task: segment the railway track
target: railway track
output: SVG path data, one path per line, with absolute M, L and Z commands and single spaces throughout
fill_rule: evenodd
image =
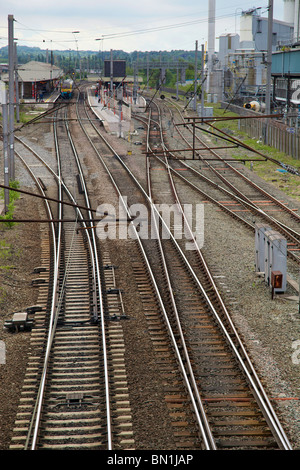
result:
M 188 118 L 184 117 L 178 108 L 179 121 L 174 126 L 184 143 L 192 150 L 193 145 L 192 138 L 200 145 L 203 150 L 195 152 L 195 160 L 184 161 L 184 154 L 180 163 L 187 171 L 184 178 L 189 180 L 195 189 L 201 180 L 201 187 L 214 188 L 216 194 L 215 199 L 224 210 L 230 211 L 232 215 L 244 220 L 249 227 L 253 224 L 253 219 L 257 223 L 261 222 L 270 226 L 287 238 L 289 245 L 288 252 L 290 257 L 299 263 L 299 244 L 300 240 L 299 225 L 300 216 L 295 209 L 289 207 L 253 182 L 243 173 L 243 169 L 237 167 L 239 162 L 230 162 L 215 150 L 210 149 L 210 145 L 200 133 L 193 135 L 191 128 L 184 135 L 179 124 L 187 123 Z M 174 169 L 178 159 L 177 155 L 171 152 L 172 156 L 168 164 Z M 176 120 L 171 110 L 171 120 Z M 177 170 L 177 176 L 182 177 Z
M 224 344 L 219 331 L 211 322 L 211 311 L 207 312 L 202 304 L 197 303 L 197 288 L 192 287 L 196 277 L 191 275 L 191 271 L 195 272 L 206 293 L 213 290 L 213 296 L 209 296 L 216 309 L 214 315 L 219 316 L 219 326 L 224 327 L 239 344 L 237 351 L 242 346 L 237 334 L 228 321 L 230 317 L 225 306 L 220 309 L 222 301 L 218 296 L 211 276 L 199 249 L 190 259 L 189 273 L 184 273 L 173 252 L 168 257 L 173 289 L 180 305 L 181 319 L 187 337 L 192 344 L 191 353 L 199 379 L 199 387 L 202 392 L 202 396 L 207 408 L 207 412 L 217 444 L 219 448 L 241 446 L 241 448 L 254 447 L 273 445 L 270 430 L 256 413 L 252 407 L 254 403 L 252 393 L 248 395 L 249 391 L 248 383 L 243 382 L 242 376 L 238 373 L 232 363 L 232 357 L 237 358 L 230 347 L 227 349 L 228 344 Z M 159 174 L 160 187 L 166 188 L 169 180 L 170 188 L 169 195 L 173 195 L 169 203 L 176 202 L 180 207 L 180 201 L 170 171 L 156 172 L 155 169 L 164 170 L 164 166 L 157 164 L 157 160 L 152 157 L 150 165 L 152 178 L 154 182 L 151 186 L 155 188 L 159 186 L 155 183 L 155 176 Z M 240 407 L 243 402 L 249 404 L 247 410 L 254 412 L 255 419 L 243 420 L 238 418 Z M 166 203 L 166 196 L 162 197 L 160 191 L 154 192 L 153 199 L 159 203 Z M 153 118 L 155 122 L 160 121 L 157 112 Z M 163 135 L 160 135 L 163 147 L 165 147 Z M 177 281 L 185 278 L 183 286 Z M 214 414 L 217 408 L 219 413 Z M 198 270 L 200 265 L 203 270 Z M 244 436 L 240 440 L 239 436 Z
M 164 161 L 153 157 L 145 160 L 146 184 L 142 184 L 120 157 L 105 140 L 94 124 L 85 119 L 90 113 L 85 109 L 81 126 L 123 205 L 137 248 L 131 252 L 133 273 L 144 310 L 155 357 L 159 368 L 165 402 L 171 426 L 169 430 L 177 449 L 191 450 L 202 449 L 291 449 L 290 444 L 271 405 L 219 293 L 212 276 L 189 227 L 188 231 L 195 250 L 187 252 L 175 236 L 178 227 L 167 224 L 157 211 L 153 202 L 165 204 L 177 203 L 178 215 L 183 217 L 171 170 Z M 19 414 L 11 448 L 135 449 L 134 430 L 130 405 L 130 391 L 127 387 L 125 353 L 122 324 L 111 320 L 124 316 L 124 306 L 115 282 L 114 270 L 108 253 L 102 253 L 101 260 L 92 256 L 98 252 L 90 235 L 92 214 L 87 195 L 71 195 L 69 179 L 71 164 L 65 157 L 62 171 L 67 171 L 67 184 L 60 178 L 59 171 L 50 170 L 56 181 L 61 182 L 60 193 L 71 202 L 70 206 L 58 204 L 61 213 L 55 218 L 75 221 L 62 223 L 62 243 L 57 256 L 57 224 L 49 224 L 56 230 L 51 248 L 55 265 L 46 267 L 47 289 L 55 294 L 50 303 L 43 286 L 39 286 L 44 303 L 39 331 L 33 330 L 33 340 L 42 356 L 51 347 L 48 359 L 44 362 L 36 355 L 29 367 L 30 377 L 35 379 L 22 394 L 26 397 L 26 415 Z M 143 239 L 130 208 L 135 203 L 143 204 L 156 216 L 155 239 Z M 147 121 L 149 134 L 164 151 L 160 124 L 154 130 L 152 125 L 160 120 L 158 114 Z M 35 380 L 47 375 L 47 382 L 43 387 L 42 400 L 35 406 L 36 393 L 42 383 Z M 79 120 L 83 117 L 83 95 L 80 95 L 77 111 Z M 76 174 L 84 187 L 83 175 L 77 166 Z M 168 235 L 167 239 L 157 236 L 162 227 Z M 54 312 L 50 322 L 52 332 L 48 330 L 51 307 Z M 93 268 L 101 265 L 101 271 L 97 274 Z M 70 377 L 71 364 L 81 364 L 74 368 Z M 154 142 L 149 139 L 147 145 L 150 150 Z M 25 413 L 22 400 L 20 413 Z M 113 385 L 107 386 L 108 376 Z
M 260 223 L 275 230 L 284 236 L 287 241 L 287 251 L 289 258 L 299 264 L 300 239 L 299 228 L 299 217 L 294 208 L 290 208 L 285 204 L 254 183 L 232 164 L 222 157 L 214 150 L 210 149 L 208 143 L 198 134 L 192 135 L 192 131 L 188 128 L 184 133 L 178 124 L 186 123 L 188 119 L 178 109 L 180 122 L 173 126 L 177 131 L 184 144 L 192 150 L 193 146 L 192 138 L 202 145 L 203 151 L 195 151 L 195 158 L 185 162 L 185 151 L 181 157 L 169 149 L 165 141 L 159 151 L 156 144 L 152 150 L 152 154 L 165 163 L 179 180 L 183 181 L 203 197 L 204 202 L 211 202 L 252 231 L 256 230 L 255 225 Z M 172 110 L 167 107 L 171 120 L 175 121 Z M 137 119 L 142 121 L 145 126 L 147 121 L 139 115 Z M 162 157 L 164 151 L 168 156 L 168 163 Z M 152 105 L 158 107 L 158 103 L 154 101 Z M 158 122 L 155 127 L 159 129 Z M 163 132 L 167 134 L 167 129 Z
M 126 380 L 122 380 L 122 359 L 120 355 L 122 344 L 122 331 L 103 320 L 119 307 L 112 298 L 107 299 L 103 290 L 106 281 L 111 284 L 110 276 L 100 272 L 101 262 L 95 237 L 91 224 L 93 217 L 79 159 L 73 142 L 64 116 L 55 130 L 57 157 L 56 171 L 48 165 L 31 148 L 25 147 L 42 163 L 58 184 L 57 203 L 50 207 L 47 201 L 49 224 L 52 228 L 51 249 L 51 262 L 47 268 L 49 285 L 42 309 L 41 319 L 35 318 L 36 326 L 32 332 L 32 340 L 36 351 L 30 360 L 22 398 L 10 449 L 110 449 L 114 439 L 114 445 L 125 449 L 133 446 L 130 416 L 130 409 L 127 404 Z M 48 196 L 30 167 L 23 159 L 46 201 Z M 77 177 L 81 184 L 77 191 L 73 184 Z M 24 416 L 24 399 L 28 405 Z M 114 367 L 117 360 L 119 371 Z M 111 393 L 115 399 L 112 406 Z M 112 424 L 114 428 L 114 436 L 112 439 Z M 63 162 L 60 154 L 63 150 Z M 86 209 L 80 209 L 78 203 Z
M 190 390 L 189 399 L 192 405 L 197 401 L 200 419 L 195 421 L 202 448 L 271 448 L 290 447 L 281 428 L 252 366 L 232 324 L 226 308 L 222 302 L 213 283 L 207 281 L 208 269 L 206 265 L 203 273 L 199 274 L 199 265 L 192 267 L 170 232 L 171 240 L 164 240 L 141 242 L 143 251 L 160 304 L 169 336 L 173 339 L 173 348 L 183 354 L 181 361 L 187 364 L 181 371 L 183 377 L 189 374 L 192 378 L 191 382 L 184 382 L 186 388 Z M 135 177 L 119 156 L 113 151 L 115 159 L 106 158 L 103 163 L 108 173 L 113 168 L 114 176 L 110 173 L 111 180 L 115 183 L 118 193 L 127 196 L 129 202 L 161 200 L 158 196 L 161 192 L 161 187 L 167 188 L 168 182 L 159 180 L 155 194 L 147 194 Z M 130 178 L 143 196 L 143 199 L 131 199 L 131 190 L 129 195 Z M 210 363 L 217 383 L 207 380 L 207 372 L 206 368 Z M 237 419 L 242 406 L 246 405 L 245 416 L 258 419 Z M 201 365 L 196 353 L 201 349 L 206 363 Z M 155 188 L 156 182 L 149 175 L 148 180 L 148 188 Z M 219 411 L 215 416 L 222 417 L 222 421 L 216 419 L 213 426 L 213 407 Z M 216 311 L 217 305 L 221 301 L 222 316 Z M 151 116 L 148 122 L 157 123 L 157 116 Z M 155 167 L 151 161 L 149 174 L 153 175 Z M 208 292 L 213 290 L 216 298 L 212 301 Z M 198 342 L 199 330 L 206 334 Z M 245 359 L 251 370 L 244 369 Z M 244 370 L 241 376 L 237 373 L 240 368 Z M 172 194 L 172 190 L 166 190 L 162 193 Z M 274 432 L 272 421 L 279 433 Z M 156 243 L 160 244 L 160 251 L 155 247 Z M 203 395 L 207 401 L 203 407 Z M 245 357 L 239 358 L 240 350 Z M 228 366 L 227 375 L 222 374 Z M 232 428 L 229 421 L 231 412 Z M 206 283 L 204 288 L 200 278 Z M 116 160 L 120 163 L 117 170 Z M 212 352 L 213 344 L 217 349 Z M 203 352 L 204 344 L 208 348 Z M 179 394 L 178 400 L 184 400 Z M 212 336 L 207 334 L 212 329 Z M 244 424 L 247 429 L 241 429 Z M 154 210 L 150 203 L 150 210 Z M 223 324 L 225 317 L 227 324 Z M 155 283 L 160 280 L 159 286 Z M 208 361 L 211 355 L 212 362 Z M 224 334 L 226 339 L 224 345 Z

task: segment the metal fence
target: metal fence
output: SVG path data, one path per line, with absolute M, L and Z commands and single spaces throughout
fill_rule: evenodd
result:
M 274 119 L 254 119 L 258 115 L 263 116 L 263 114 L 252 111 L 238 106 L 232 105 L 228 106 L 228 103 L 222 103 L 222 108 L 226 108 L 231 111 L 240 115 L 247 116 L 254 115 L 253 119 L 240 120 L 240 130 L 248 134 L 252 138 L 259 140 L 296 159 L 300 159 L 300 129 L 289 126 L 282 122 Z

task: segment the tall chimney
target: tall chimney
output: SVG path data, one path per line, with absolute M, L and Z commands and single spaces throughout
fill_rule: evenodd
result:
M 292 24 L 294 23 L 294 18 L 295 4 L 295 0 L 283 0 L 284 2 L 284 22 L 286 22 Z
M 207 70 L 208 68 L 207 85 L 207 92 L 210 93 L 211 91 L 211 81 L 212 65 L 212 61 L 213 55 L 215 51 L 215 0 L 207 0 L 209 1 L 208 10 L 208 65 Z
M 294 20 L 294 41 L 297 42 L 299 41 L 300 37 L 300 13 L 299 4 L 300 4 L 299 0 L 295 0 Z

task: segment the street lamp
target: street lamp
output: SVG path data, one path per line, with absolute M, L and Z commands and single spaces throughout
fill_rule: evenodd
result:
M 100 38 L 96 38 L 95 41 L 102 41 L 102 55 L 101 53 L 102 61 L 102 65 L 100 62 L 100 78 L 104 70 L 104 64 L 103 55 L 103 51 L 104 37 L 103 36 Z M 100 44 L 99 46 L 99 57 L 100 55 Z M 102 66 L 102 71 L 101 68 L 101 64 Z
M 81 61 L 78 48 L 78 41 L 75 36 L 75 34 L 79 34 L 81 32 L 79 31 L 72 31 L 73 36 L 74 34 L 74 39 L 76 44 L 77 54 L 79 59 L 79 63 L 80 77 L 80 81 L 81 79 Z M 75 73 L 76 71 L 76 60 L 75 62 Z

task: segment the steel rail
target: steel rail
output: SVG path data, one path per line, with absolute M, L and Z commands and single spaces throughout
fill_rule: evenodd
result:
M 188 165 L 186 165 L 182 162 L 187 168 L 198 176 L 205 181 L 214 186 L 238 202 L 251 210 L 255 211 L 259 215 L 267 219 L 272 223 L 288 237 L 292 239 L 293 242 L 299 244 L 300 242 L 300 234 L 290 227 L 268 214 L 249 200 L 243 199 L 242 198 L 223 187 L 214 182 L 204 175 L 203 175 L 194 168 Z M 176 171 L 172 167 L 172 171 Z M 298 260 L 300 258 L 294 257 Z M 179 177 L 180 175 L 176 172 Z
M 94 320 L 97 321 L 98 319 L 97 303 L 96 298 L 96 286 L 97 280 L 100 282 L 99 267 L 98 257 L 96 245 L 94 235 L 93 237 L 94 232 L 92 230 L 92 246 L 94 255 L 91 256 L 92 270 L 93 276 L 92 276 L 94 299 L 93 298 L 94 308 Z M 90 219 L 92 218 L 91 207 L 87 192 L 85 181 L 79 157 L 71 135 L 67 119 L 65 121 L 65 125 L 67 133 L 79 173 L 81 182 L 83 189 L 85 201 L 88 211 L 88 216 Z M 102 298 L 101 283 L 100 284 L 99 291 L 100 313 L 103 309 L 102 302 Z M 89 239 L 90 237 L 90 233 L 88 230 L 86 233 Z
M 102 283 L 100 273 L 99 265 L 100 265 L 98 257 L 97 244 L 95 236 L 95 230 L 96 229 L 92 228 L 91 233 L 94 252 L 96 272 L 96 277 L 98 288 L 99 306 L 100 318 L 101 322 L 102 342 L 103 353 L 104 361 L 104 369 L 105 389 L 106 403 L 107 425 L 108 450 L 112 450 L 112 435 L 111 420 L 110 397 L 109 377 L 108 370 L 108 355 L 106 339 L 105 323 L 103 302 Z M 76 159 L 77 163 L 80 173 L 85 194 L 86 201 L 86 205 L 90 208 L 90 203 L 80 161 L 77 152 L 73 143 L 72 139 L 71 139 L 74 155 L 76 152 Z M 76 112 L 78 121 L 82 129 L 83 129 L 79 114 L 78 106 L 79 94 L 78 99 L 76 105 Z M 92 214 L 89 210 L 89 217 L 92 218 Z
M 261 407 L 266 420 L 275 432 L 275 438 L 282 449 L 287 450 L 291 450 L 291 446 L 272 406 L 268 399 L 242 343 L 237 333 L 227 310 L 216 287 L 211 274 L 205 262 L 205 267 L 209 274 L 225 312 L 228 317 L 227 319 L 232 326 L 243 352 L 245 352 L 245 359 L 241 356 L 230 335 L 216 310 L 205 289 L 202 285 L 199 279 L 176 240 L 147 193 L 128 167 L 110 145 L 92 124 L 98 134 L 102 138 L 133 180 L 150 204 L 158 217 L 161 221 L 166 231 L 169 235 L 185 263 L 190 273 L 194 279 L 226 338 L 243 370 L 248 381 Z M 159 289 L 155 282 L 158 298 L 161 299 Z M 101 160 L 107 169 L 106 163 Z M 137 238 L 141 244 L 140 237 Z M 152 276 L 154 280 L 154 276 L 151 269 Z M 114 181 L 113 176 L 109 177 Z M 165 312 L 164 307 L 162 303 L 163 311 Z M 250 365 L 250 373 L 248 368 Z M 166 316 L 167 324 L 168 320 Z
M 252 202 L 248 202 L 212 180 L 206 176 L 201 174 L 199 171 L 184 162 L 185 161 L 180 160 L 182 165 L 206 182 L 221 191 L 240 204 L 250 209 L 250 211 L 253 210 L 264 218 L 267 217 L 270 222 L 275 224 L 277 228 L 283 232 L 287 236 L 291 238 L 294 243 L 299 244 L 300 240 L 296 237 L 300 237 L 300 234 L 290 227 L 264 212 L 261 208 L 254 206 Z M 255 226 L 232 211 L 225 205 L 215 199 L 201 189 L 177 171 L 169 164 L 167 165 L 159 156 L 156 152 L 152 151 L 148 153 L 155 157 L 167 166 L 169 170 L 203 196 L 221 208 L 230 215 L 245 225 L 250 229 L 255 231 Z M 288 250 L 289 256 L 297 262 L 300 261 L 299 257 L 290 250 Z M 146 125 L 144 118 L 135 115 L 135 119 L 139 120 Z M 172 152 L 166 148 L 164 153 L 172 156 Z M 178 161 L 178 157 L 173 157 Z
M 263 400 L 257 386 L 247 368 L 244 361 L 233 342 L 230 335 L 227 330 L 205 290 L 187 259 L 164 220 L 161 217 L 154 205 L 154 209 L 162 222 L 166 230 L 176 246 L 182 257 L 186 265 L 211 309 L 229 344 L 234 352 L 252 387 L 256 394 L 260 403 L 263 404 Z M 262 407 L 267 414 L 267 420 L 271 423 L 274 428 L 278 430 L 277 435 L 279 436 L 282 447 L 286 450 L 290 450 L 291 448 L 290 444 L 286 436 L 270 403 L 268 407 Z M 141 191 L 144 192 L 144 190 L 124 162 L 120 158 L 120 161 L 135 180 Z M 225 310 L 227 313 L 229 322 L 232 323 L 232 322 L 226 308 Z M 253 366 L 248 356 L 246 356 L 250 363 L 252 369 Z M 216 292 L 221 299 L 220 295 L 216 287 Z M 244 347 L 241 342 L 242 348 L 244 352 Z M 213 281 L 211 273 L 210 275 L 212 281 Z M 222 304 L 225 306 L 222 300 Z
M 59 224 L 58 232 L 55 234 L 56 240 L 54 255 L 54 268 L 52 297 L 50 314 L 48 334 L 44 363 L 38 390 L 36 403 L 30 424 L 24 448 L 26 451 L 29 447 L 31 438 L 31 450 L 35 450 L 36 446 L 41 415 L 47 372 L 47 366 L 51 349 L 54 322 L 57 303 L 58 287 L 58 282 L 59 264 L 61 249 L 61 224 Z M 61 178 L 59 166 L 60 166 L 58 161 L 58 184 L 59 198 L 61 201 Z M 59 203 L 58 208 L 59 217 L 62 218 L 62 207 Z
M 243 358 L 239 352 L 225 326 L 197 275 L 165 222 L 152 202 L 149 196 L 128 167 L 104 138 L 92 124 L 99 135 L 106 143 L 138 187 L 155 211 L 157 216 L 161 221 L 166 231 L 169 235 L 185 263 L 189 271 L 197 284 L 226 338 L 240 365 L 243 370 L 248 381 L 256 397 L 262 408 L 265 418 L 275 432 L 275 438 L 282 449 L 287 450 L 291 450 L 292 448 L 287 437 L 269 400 L 246 351 L 236 330 L 228 312 L 215 284 L 206 262 L 204 261 L 206 269 L 216 290 L 216 293 L 220 301 L 229 323 L 233 329 L 241 349 L 245 357 Z M 156 287 L 159 299 L 161 299 L 157 285 Z M 114 181 L 113 176 L 109 173 L 112 181 Z M 101 160 L 107 170 L 105 162 L 101 159 Z M 140 237 L 137 238 L 141 244 Z M 155 278 L 152 272 L 151 277 Z M 121 194 L 118 189 L 119 196 Z M 250 366 L 250 372 L 248 368 Z
M 239 347 L 243 353 L 244 359 L 241 356 L 233 342 L 230 335 L 214 307 L 212 310 L 218 322 L 241 365 L 254 391 L 263 413 L 267 421 L 275 432 L 275 436 L 279 445 L 286 450 L 292 450 L 291 446 L 278 418 L 270 402 L 264 389 L 245 348 L 236 329 L 222 298 L 218 290 L 212 275 L 204 258 L 195 238 L 183 211 L 181 212 L 184 217 L 188 228 L 195 245 L 197 253 L 213 287 L 226 318 L 230 325 L 238 342 Z M 190 265 L 186 259 L 186 262 L 195 280 L 200 288 L 200 282 L 192 267 Z M 177 192 L 175 186 L 176 185 L 172 184 L 173 191 Z M 178 197 L 178 202 L 181 208 L 180 202 Z M 246 359 L 247 367 L 245 365 L 245 358 Z M 169 173 L 170 179 L 172 175 Z M 182 251 L 182 256 L 185 256 Z M 203 290 L 202 285 L 200 290 Z
M 76 209 L 79 209 L 88 210 L 88 208 L 77 204 L 75 203 L 69 203 L 66 201 L 60 201 L 59 199 L 50 197 L 48 196 L 44 193 L 46 195 L 35 194 L 31 192 L 25 190 L 21 190 L 17 188 L 12 188 L 12 187 L 0 184 L 0 188 L 6 189 L 23 194 L 35 197 L 36 198 L 41 198 L 39 199 L 55 202 L 60 203 L 64 206 L 65 205 L 73 207 Z M 93 209 L 89 209 L 93 212 L 97 212 L 97 210 Z M 47 166 L 49 165 L 45 162 L 44 161 L 46 167 Z M 34 154 L 34 150 L 31 149 L 31 150 Z M 39 158 L 39 156 L 36 157 Z
M 29 425 L 27 435 L 24 446 L 24 450 L 28 449 L 30 443 L 30 439 L 36 418 L 36 416 L 39 416 L 39 397 L 41 396 L 43 387 L 40 382 L 37 399 L 34 408 L 33 413 Z M 50 206 L 49 202 L 45 199 L 44 201 L 51 225 L 52 241 L 53 243 L 54 253 L 57 253 L 57 243 L 55 225 L 53 221 L 53 215 Z M 38 179 L 34 174 L 30 167 L 19 153 L 15 149 L 15 153 L 21 161 L 30 174 L 34 180 L 41 194 L 44 194 L 44 191 Z M 50 314 L 50 318 L 53 318 L 56 306 L 57 290 L 57 277 L 55 282 L 53 283 L 52 290 L 52 298 Z M 57 271 L 57 258 L 58 257 L 54 256 L 54 271 Z
M 286 450 L 291 450 L 291 446 L 285 433 L 271 404 L 259 379 L 251 361 L 239 336 L 216 286 L 212 276 L 195 239 L 194 242 L 203 265 L 212 284 L 215 292 L 222 307 L 222 310 L 234 333 L 241 349 L 245 357 L 241 356 L 230 335 L 222 321 L 213 304 L 210 300 L 207 294 L 194 271 L 163 219 L 161 218 L 164 228 L 168 231 L 170 236 L 178 247 L 185 262 L 195 281 L 199 287 L 210 306 L 212 311 L 228 342 L 236 356 L 252 388 L 257 400 L 268 423 L 275 433 L 275 437 L 280 447 Z M 132 177 L 140 187 L 141 191 L 144 191 L 128 167 L 127 169 L 130 174 L 131 172 Z M 125 168 L 126 164 L 120 159 L 121 162 Z M 251 369 L 249 373 L 248 367 Z M 190 236 L 193 236 L 192 231 Z M 245 364 L 245 358 L 246 362 L 247 366 Z
M 255 230 L 255 226 L 232 211 L 225 205 L 215 199 L 207 193 L 198 187 L 196 185 L 186 178 L 175 169 L 168 164 L 169 169 L 177 176 L 199 193 L 205 198 L 221 208 L 230 215 L 234 218 L 238 220 L 252 230 Z M 206 177 L 203 175 L 199 174 L 202 178 L 210 184 L 214 185 L 218 189 L 227 193 L 231 198 L 231 196 L 238 201 L 238 197 L 232 193 Z M 148 154 L 154 156 L 166 165 L 164 161 L 160 159 L 156 152 L 151 152 Z M 139 116 L 135 116 L 134 118 L 140 121 L 144 124 L 147 124 L 143 118 Z M 193 168 L 189 167 L 189 169 L 197 171 Z M 167 154 L 170 154 L 170 151 L 167 151 Z M 244 201 L 242 203 L 246 205 Z
M 176 301 L 174 297 L 172 285 L 163 248 L 156 217 L 154 215 L 153 219 L 156 233 L 156 237 L 159 247 L 160 255 L 162 260 L 164 272 L 168 287 L 168 292 L 170 297 L 177 326 L 178 329 L 186 363 L 187 372 L 187 376 L 190 377 L 191 385 L 191 389 L 195 397 L 195 405 L 198 404 L 199 412 L 196 408 L 195 413 L 198 418 L 198 422 L 207 450 L 216 450 L 216 446 L 209 424 L 201 398 L 192 367 L 191 362 L 186 344 L 185 338 L 183 333 Z M 148 189 L 148 194 L 151 201 L 153 201 L 152 194 L 149 158 L 146 158 L 146 166 Z M 149 107 L 149 117 L 147 137 L 147 149 L 150 149 L 150 131 L 151 109 Z M 150 204 L 151 212 L 154 212 L 153 207 L 153 203 Z
M 35 416 L 35 423 L 33 429 L 33 433 L 31 445 L 31 450 L 35 450 L 36 448 L 39 428 L 41 416 L 45 390 L 49 359 L 53 340 L 54 328 L 57 305 L 57 300 L 59 284 L 58 283 L 60 259 L 61 255 L 62 228 L 62 224 L 58 224 L 56 251 L 54 254 L 56 261 L 54 273 L 54 287 L 52 301 L 52 307 L 50 315 L 48 338 L 43 369 L 38 393 L 37 404 Z M 62 181 L 61 174 L 60 155 L 58 150 L 58 146 L 56 130 L 56 124 L 54 124 L 55 145 L 57 154 L 58 186 L 59 201 L 63 200 L 62 199 Z M 62 218 L 62 204 L 58 202 L 58 210 L 59 218 Z
M 189 375 L 186 370 L 174 333 L 169 320 L 161 294 L 154 275 L 147 255 L 141 240 L 140 235 L 133 223 L 131 222 L 135 236 L 147 267 L 148 271 L 162 311 L 166 324 L 180 367 L 186 386 L 188 390 L 201 432 L 206 451 L 215 448 L 213 440 L 208 431 L 204 429 L 202 421 L 190 382 Z M 105 169 L 112 182 L 112 183 L 127 214 L 129 218 L 133 217 L 124 198 L 112 174 L 87 133 L 87 136 L 95 152 Z M 98 131 L 91 121 L 91 124 L 99 135 L 117 158 L 122 163 L 119 156 L 102 135 Z M 151 200 L 145 192 L 148 202 L 150 202 L 150 206 L 154 207 Z
M 205 162 L 210 169 L 227 185 L 237 194 L 234 194 L 211 180 L 207 177 L 203 175 L 197 170 L 185 162 L 180 160 L 181 164 L 197 175 L 199 177 L 210 184 L 213 185 L 223 192 L 224 192 L 232 198 L 244 205 L 276 226 L 277 229 L 292 241 L 298 245 L 300 242 L 300 234 L 294 230 L 273 217 L 269 215 L 250 200 L 239 191 L 229 182 L 212 166 L 205 159 Z M 298 214 L 295 214 L 294 212 L 268 193 L 260 188 L 254 183 L 229 164 L 227 164 L 232 170 L 236 172 L 250 184 L 253 186 L 265 196 L 286 210 L 289 214 L 298 218 Z M 300 258 L 288 249 L 289 254 L 296 262 L 300 262 Z M 223 162 L 223 159 L 207 147 L 207 150 L 209 150 L 214 154 Z M 182 137 L 187 143 L 189 145 L 191 145 L 184 136 L 180 133 Z
M 220 207 L 234 218 L 238 220 L 252 230 L 255 231 L 255 226 L 246 220 L 236 214 L 223 204 L 213 198 L 173 168 L 169 164 L 170 171 L 172 172 L 195 190 L 201 194 L 209 200 Z M 277 229 L 281 231 L 295 243 L 298 245 L 300 241 L 296 238 L 299 234 L 292 229 L 276 219 L 268 215 L 263 211 L 259 208 L 254 210 L 263 217 L 267 216 L 269 221 L 275 225 L 276 225 Z M 224 188 L 200 173 L 195 169 L 187 165 L 187 168 L 209 184 L 213 186 L 223 192 L 227 195 L 235 200 L 242 205 L 249 208 L 250 212 L 253 207 L 252 204 L 240 199 L 238 196 L 232 193 L 228 189 Z M 298 256 L 288 249 L 288 254 L 294 261 L 299 262 L 300 260 Z M 159 156 L 155 155 L 155 157 L 164 163 Z M 185 164 L 181 162 L 183 165 Z
M 260 208 L 256 206 L 249 200 L 251 202 L 248 202 L 212 180 L 177 157 L 173 156 L 172 151 L 165 149 L 165 154 L 170 155 L 177 161 L 180 161 L 181 164 L 200 178 L 217 189 L 223 192 L 240 204 L 254 211 L 263 217 L 268 218 L 270 222 L 275 224 L 277 228 L 283 232 L 286 236 L 291 238 L 294 243 L 299 244 L 300 240 L 296 237 L 300 237 L 300 234 L 293 229 L 282 222 L 267 214 Z M 217 205 L 234 218 L 238 220 L 249 228 L 255 231 L 255 226 L 232 211 L 222 203 L 216 200 L 193 183 L 169 165 L 169 169 L 187 184 L 191 186 L 195 190 L 213 203 Z M 297 262 L 299 262 L 300 258 L 290 250 L 288 250 L 288 255 Z M 152 151 L 146 153 L 155 157 L 165 164 L 160 158 L 159 153 Z M 144 118 L 139 116 L 135 116 L 135 119 L 140 120 L 143 124 L 148 125 Z M 285 207 L 293 216 L 294 212 L 285 206 Z M 188 143 L 184 136 L 180 133 L 183 139 Z M 218 161 L 221 160 L 219 156 Z
M 44 360 L 42 379 L 40 383 L 34 414 L 31 422 L 29 431 L 26 442 L 26 449 L 28 448 L 33 427 L 34 429 L 34 434 L 31 447 L 31 450 L 35 450 L 37 443 L 37 439 L 40 422 L 42 407 L 46 378 L 50 352 L 52 344 L 54 333 L 55 315 L 57 300 L 57 284 L 59 265 L 57 255 L 58 251 L 56 247 L 56 255 L 54 259 L 55 263 L 54 276 L 56 282 L 53 287 L 52 304 L 50 319 L 50 326 L 47 344 L 47 349 Z M 82 213 L 74 198 L 62 179 L 60 173 L 58 174 L 50 167 L 48 163 L 43 160 L 34 150 L 21 140 L 20 141 L 21 143 L 31 151 L 32 151 L 36 158 L 38 158 L 52 174 L 59 184 L 64 190 L 72 202 L 72 205 L 76 211 L 80 220 L 81 220 L 85 229 L 88 229 Z M 60 196 L 58 200 L 54 200 L 61 208 L 63 205 L 62 198 L 62 194 L 60 191 Z M 90 240 L 89 234 L 88 233 L 89 247 L 91 258 L 93 257 L 93 249 Z M 45 195 L 44 199 L 48 205 L 48 199 Z M 58 149 L 57 144 L 56 140 L 56 148 Z M 60 228 L 63 224 L 59 224 Z M 56 138 L 56 131 L 55 133 L 55 140 Z M 62 215 L 60 215 L 61 219 L 62 221 Z
M 213 150 L 201 139 L 196 135 L 197 140 L 203 144 L 206 148 L 206 150 L 210 151 L 218 160 L 224 162 L 230 169 L 241 177 L 245 181 L 263 195 L 271 200 L 296 219 L 300 220 L 300 215 L 295 213 L 289 208 L 278 200 L 264 189 L 260 188 L 257 184 L 250 180 L 247 176 L 242 174 L 239 170 L 232 166 L 229 162 L 225 160 Z M 235 192 L 238 194 L 241 199 L 243 199 L 257 209 L 257 206 L 250 200 L 239 191 L 222 175 L 211 165 L 208 163 L 207 159 L 203 159 L 200 154 L 199 156 L 216 175 Z M 180 133 L 181 136 L 190 147 L 191 145 L 181 132 Z M 184 120 L 180 109 L 177 106 L 177 109 L 182 119 Z M 187 165 L 185 166 L 191 167 Z

